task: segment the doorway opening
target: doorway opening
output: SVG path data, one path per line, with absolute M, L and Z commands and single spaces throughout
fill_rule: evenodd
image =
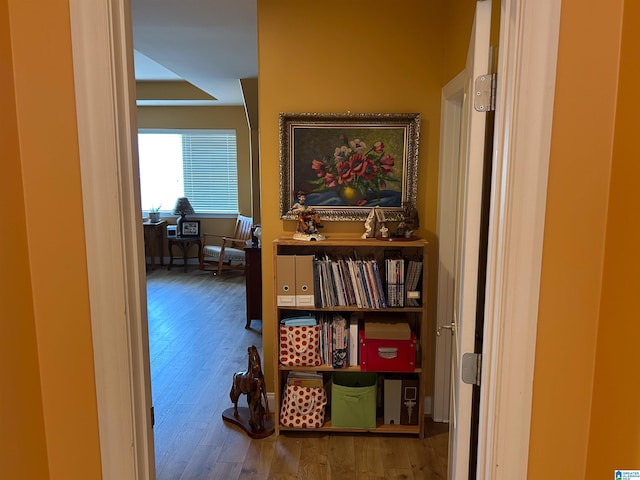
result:
M 176 227 L 176 233 L 163 231 L 162 264 L 175 262 L 170 271 L 165 267 L 149 269 L 145 277 L 146 282 L 151 383 L 155 421 L 155 461 L 158 478 L 172 477 L 180 467 L 192 471 L 199 452 L 198 446 L 210 444 L 212 433 L 199 434 L 219 427 L 220 414 L 215 410 L 234 370 L 244 367 L 247 343 L 263 347 L 259 329 L 245 330 L 245 278 L 240 272 L 226 272 L 218 277 L 197 268 L 204 245 L 221 243 L 214 235 L 232 237 L 238 213 L 259 221 L 258 171 L 255 115 L 257 99 L 257 85 L 247 80 L 257 76 L 256 13 L 250 2 L 237 2 L 220 7 L 217 2 L 202 2 L 185 7 L 176 3 L 138 0 L 122 3 L 130 15 L 136 89 L 136 114 L 138 133 L 151 142 L 139 142 L 142 210 L 144 217 L 152 207 L 161 204 L 161 219 Z M 194 212 L 186 218 L 196 225 L 201 245 L 190 239 L 182 242 L 173 207 L 179 197 L 188 198 Z M 159 158 L 172 151 L 171 161 L 159 167 Z M 147 150 L 158 145 L 161 136 L 167 140 L 160 152 Z M 202 392 L 216 383 L 219 387 L 207 393 Z M 226 380 L 224 366 L 231 367 Z M 246 79 L 241 86 L 236 78 Z
M 126 55 L 119 50 L 127 37 L 126 19 L 122 9 L 72 1 L 72 23 L 77 90 L 80 143 L 83 183 L 87 180 L 84 199 L 89 262 L 97 389 L 103 462 L 106 478 L 133 478 L 128 472 L 118 476 L 109 475 L 111 471 L 140 472 L 140 478 L 151 478 L 145 466 L 148 417 L 144 388 L 139 387 L 144 381 L 142 329 L 138 321 L 142 309 L 136 279 L 140 274 L 139 249 L 139 212 L 135 212 L 135 188 L 127 174 L 132 168 L 128 122 L 129 117 Z M 515 271 L 504 266 L 515 261 L 508 253 L 516 251 L 522 257 L 539 259 L 541 222 L 533 221 L 525 225 L 509 221 L 514 218 L 543 219 L 548 142 L 541 145 L 540 138 L 549 138 L 552 100 L 546 92 L 555 75 L 554 60 L 546 55 L 522 55 L 522 51 L 556 52 L 559 10 L 553 1 L 527 4 L 527 17 L 514 15 L 522 10 L 522 2 L 505 2 L 503 17 L 518 19 L 502 33 L 509 46 L 518 45 L 512 50 L 505 48 L 508 57 L 503 60 L 503 108 L 509 112 L 508 118 L 497 118 L 500 164 L 496 168 L 514 170 L 510 183 L 496 186 L 493 192 L 500 191 L 496 215 L 504 219 L 493 231 L 496 242 L 507 233 L 530 240 L 516 243 L 519 248 L 510 248 L 499 258 L 489 258 L 489 277 L 497 265 L 510 273 L 509 278 L 492 278 L 489 293 L 500 292 L 502 307 L 493 321 L 492 339 L 500 332 L 501 340 L 493 357 L 508 353 L 511 364 L 519 367 L 504 371 L 499 362 L 492 365 L 489 381 L 497 386 L 489 405 L 494 407 L 495 431 L 485 433 L 481 441 L 488 450 L 483 457 L 509 459 L 495 478 L 523 478 L 522 466 L 526 467 L 528 427 L 518 428 L 528 416 L 532 358 L 525 355 L 533 350 L 527 340 L 514 332 L 500 330 L 502 310 L 518 311 L 535 328 L 536 311 L 530 298 L 537 295 L 538 265 L 517 266 Z M 535 166 L 535 177 L 520 178 L 514 166 L 521 161 Z M 542 76 L 543 80 L 529 83 L 526 94 L 518 89 L 518 80 L 525 74 Z M 544 117 L 516 107 L 526 100 L 543 106 Z M 498 402 L 512 391 L 528 391 L 522 402 Z M 124 389 L 116 391 L 108 389 L 114 374 Z M 111 112 L 116 122 L 103 122 L 104 112 Z M 519 284 L 519 298 L 508 288 L 509 284 Z M 113 82 L 113 88 L 101 88 L 106 78 Z M 102 408 L 108 405 L 116 415 L 107 415 Z M 110 31 L 113 35 L 92 35 L 97 31 Z M 115 247 L 111 240 L 115 235 L 122 239 Z M 522 291 L 529 292 L 529 301 L 522 300 Z M 531 188 L 517 188 L 521 180 Z M 496 306 L 492 296 L 488 311 Z M 91 178 L 101 178 L 104 182 L 91 182 Z M 519 142 L 508 142 L 516 134 Z M 116 422 L 102 423 L 115 416 Z M 510 345 L 507 353 L 500 345 Z M 498 432 L 502 442 L 494 442 Z M 124 347 L 131 344 L 132 354 Z M 102 14 L 110 11 L 109 19 Z

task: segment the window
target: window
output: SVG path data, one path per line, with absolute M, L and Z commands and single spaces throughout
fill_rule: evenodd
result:
M 176 198 L 186 196 L 197 213 L 222 214 L 238 214 L 238 197 L 236 135 L 235 130 L 142 130 L 138 131 L 138 144 L 142 211 L 160 207 L 161 211 L 172 211 Z

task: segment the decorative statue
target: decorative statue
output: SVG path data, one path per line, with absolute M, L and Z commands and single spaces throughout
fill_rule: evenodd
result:
M 251 345 L 248 349 L 248 366 L 246 371 L 242 371 L 234 373 L 230 397 L 234 407 L 223 411 L 223 419 L 239 425 L 253 438 L 263 438 L 274 433 L 273 423 L 270 419 L 269 413 L 265 379 L 261 367 L 261 360 L 256 345 Z M 247 394 L 248 409 L 238 407 L 238 401 L 241 394 Z
M 372 208 L 365 222 L 365 233 L 360 237 L 363 239 L 375 237 L 387 238 L 389 230 L 385 224 L 386 220 L 384 213 L 380 207 L 377 206 Z
M 402 219 L 397 226 L 396 232 L 395 236 L 400 237 L 410 238 L 413 234 L 414 230 L 418 228 L 419 223 L 418 213 L 416 207 L 412 203 L 408 202 L 403 202 L 403 208 Z
M 296 195 L 298 200 L 292 207 L 291 212 L 297 215 L 297 225 L 296 232 L 294 235 L 294 239 L 305 240 L 309 241 L 314 240 L 323 240 L 326 238 L 317 230 L 324 227 L 321 223 L 319 215 L 315 211 L 313 207 L 307 206 L 305 205 L 306 197 L 306 192 L 299 191 Z

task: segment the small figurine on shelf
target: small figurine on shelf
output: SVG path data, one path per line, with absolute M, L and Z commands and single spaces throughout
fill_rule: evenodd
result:
M 313 207 L 307 206 L 305 205 L 306 197 L 306 192 L 300 191 L 297 194 L 297 201 L 292 207 L 291 212 L 297 215 L 297 225 L 296 232 L 293 237 L 295 239 L 309 241 L 324 240 L 325 236 L 320 233 L 318 229 L 324 227 L 321 223 L 319 215 L 315 211 Z
M 260 356 L 255 344 L 248 348 L 248 366 L 246 371 L 237 372 L 233 376 L 232 387 L 230 393 L 230 398 L 234 406 L 223 412 L 223 420 L 233 423 L 243 428 L 250 437 L 258 439 L 271 435 L 274 431 L 273 422 L 270 418 L 267 399 L 265 378 L 262 371 Z M 247 394 L 248 408 L 238 408 L 237 404 L 241 394 Z
M 414 204 L 409 202 L 403 202 L 403 206 L 402 219 L 397 226 L 395 236 L 398 237 L 411 238 L 414 231 L 419 227 L 419 219 L 417 210 Z
M 363 239 L 375 237 L 378 238 L 388 238 L 389 234 L 389 230 L 385 224 L 386 220 L 384 213 L 380 207 L 377 206 L 372 208 L 365 222 L 365 233 L 360 237 Z

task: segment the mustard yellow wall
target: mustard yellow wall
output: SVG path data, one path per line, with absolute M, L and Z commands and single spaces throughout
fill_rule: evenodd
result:
M 263 238 L 264 336 L 265 362 L 268 378 L 272 378 L 273 334 L 273 270 L 271 245 L 273 238 L 294 233 L 294 222 L 285 222 L 279 219 L 279 148 L 278 116 L 280 112 L 416 112 L 422 115 L 420 143 L 418 202 L 420 217 L 420 235 L 433 242 L 436 223 L 437 175 L 442 58 L 441 43 L 441 2 L 425 2 L 418 0 L 391 2 L 383 0 L 364 2 L 348 2 L 333 0 L 313 3 L 294 0 L 258 0 L 259 71 L 259 112 Z M 363 222 L 326 222 L 325 235 L 352 233 L 357 236 L 363 232 Z M 436 278 L 435 262 L 431 262 L 430 281 Z M 435 301 L 429 301 L 431 317 L 435 311 Z
M 238 198 L 240 214 L 251 216 L 252 208 L 251 163 L 250 135 L 244 106 L 221 106 L 217 107 L 205 106 L 175 106 L 171 107 L 163 106 L 142 106 L 137 108 L 138 128 L 229 129 L 235 129 L 237 137 L 238 185 Z M 233 221 L 218 219 L 202 219 L 201 230 L 213 232 L 217 231 L 228 232 L 229 225 L 233 232 Z M 163 209 L 170 209 L 174 206 L 164 205 Z M 198 218 L 196 214 L 193 218 Z
M 611 179 L 602 289 L 602 297 L 599 321 L 587 469 L 587 479 L 612 478 L 613 469 L 640 469 L 640 410 L 638 400 L 638 345 L 640 341 L 640 190 L 640 141 L 638 134 L 640 125 L 635 100 L 638 79 L 640 75 L 640 58 L 636 47 L 640 44 L 640 4 L 626 0 L 624 8 L 622 47 Z
M 475 7 L 475 2 L 464 0 L 453 0 L 445 2 L 442 21 L 447 26 L 443 30 L 442 42 L 438 42 L 438 48 L 442 49 L 444 53 L 443 60 L 443 80 L 445 83 L 452 79 L 465 68 L 466 58 L 473 22 Z
M 614 0 L 604 3 L 596 1 L 564 0 L 562 4 L 556 89 L 545 227 L 533 398 L 529 480 L 556 478 L 584 479 L 587 456 L 600 299 L 614 124 L 622 0 Z M 591 100 L 594 90 L 589 80 L 597 76 L 597 108 Z M 609 364 L 608 369 L 613 370 L 618 366 Z M 621 337 L 627 333 L 620 329 Z
M 7 0 L 0 0 L 0 62 L 3 67 L 0 71 L 0 109 L 3 113 L 3 126 L 0 130 L 0 144 L 2 148 L 2 166 L 3 186 L 0 190 L 0 204 L 14 206 L 5 210 L 3 221 L 6 227 L 0 236 L 0 251 L 5 252 L 0 275 L 0 304 L 2 308 L 0 315 L 0 385 L 0 471 L 4 478 L 21 478 L 48 479 L 48 471 L 42 401 L 40 387 L 35 318 L 32 297 L 24 203 L 13 77 Z
M 467 0 L 448 0 L 444 2 L 441 22 L 444 24 L 442 40 L 436 46 L 444 51 L 442 73 L 442 77 L 445 84 L 452 79 L 465 68 L 467 52 L 472 29 L 475 10 L 475 2 Z M 501 0 L 492 0 L 492 12 L 490 42 L 491 47 L 499 44 Z
M 18 196 L 18 208 L 4 212 L 11 234 L 12 248 L 2 249 L 5 254 L 1 277 L 3 287 L 9 284 L 12 300 L 2 301 L 3 323 L 25 322 L 2 332 L 3 346 L 8 343 L 12 359 L 1 368 L 14 368 L 9 385 L 2 384 L 2 395 L 11 395 L 13 410 L 2 412 L 2 453 L 18 451 L 9 468 L 33 468 L 42 475 L 29 478 L 63 480 L 101 479 L 101 471 L 83 224 L 83 218 L 75 111 L 68 0 L 33 2 L 21 0 L 2 0 L 2 10 L 8 5 L 15 88 L 15 109 L 9 108 L 9 121 L 13 134 L 9 138 L 13 154 L 8 162 L 2 162 L 3 173 L 8 171 L 10 182 L 5 182 L 3 188 Z M 16 437 L 6 437 L 4 418 L 14 431 L 16 421 L 27 429 Z M 3 464 L 1 476 L 9 478 L 28 478 L 21 474 L 6 476 Z M 7 48 L 7 34 L 3 27 L 2 48 Z M 33 396 L 23 405 L 15 405 L 28 394 Z M 33 447 L 24 450 L 25 435 Z M 43 465 L 45 442 L 48 465 Z M 39 368 L 39 392 L 35 383 Z M 33 450 L 33 465 L 29 465 L 29 457 Z M 7 318 L 4 314 L 19 309 Z M 10 108 L 12 97 L 5 100 Z M 24 206 L 19 200 L 24 192 Z

